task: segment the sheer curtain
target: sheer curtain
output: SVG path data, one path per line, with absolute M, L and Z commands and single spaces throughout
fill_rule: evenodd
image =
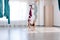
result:
M 8 2 L 10 3 L 10 17 L 11 21 L 18 21 L 23 20 L 27 20 L 28 16 L 29 9 L 28 11 L 28 9 L 29 7 L 27 2 L 19 1 L 12 1 Z
M 22 24 L 25 25 L 23 24 L 27 24 L 27 22 L 29 11 L 29 7 L 28 2 L 16 0 L 14 1 L 15 0 L 11 1 L 13 0 L 9 1 L 10 7 L 10 18 L 11 24 L 20 24 L 18 25 Z

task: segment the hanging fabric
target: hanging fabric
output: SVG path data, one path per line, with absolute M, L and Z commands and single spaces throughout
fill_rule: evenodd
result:
M 60 0 L 58 0 L 59 9 L 60 11 Z
M 4 17 L 3 16 L 3 2 L 4 1 L 0 0 L 0 18 Z
M 10 11 L 9 0 L 4 0 L 4 15 L 8 20 L 8 24 L 10 24 Z

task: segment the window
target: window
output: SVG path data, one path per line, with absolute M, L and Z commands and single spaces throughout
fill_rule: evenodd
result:
M 8 2 L 10 3 L 10 20 L 13 21 L 26 20 L 27 20 L 28 16 L 29 9 L 28 11 L 29 8 L 28 3 L 24 2 L 16 1 L 12 1 Z

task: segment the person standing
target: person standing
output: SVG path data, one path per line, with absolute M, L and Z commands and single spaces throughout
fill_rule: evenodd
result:
M 29 28 L 33 27 L 33 30 L 35 30 L 35 28 L 37 17 L 37 10 L 38 12 L 37 4 L 38 0 L 35 0 L 33 4 L 29 6 L 31 7 L 30 8 L 28 21 L 28 26 Z M 34 13 L 32 13 L 32 8 L 34 11 Z M 34 16 L 33 20 L 31 19 L 33 16 L 34 14 Z M 33 9 L 32 5 L 35 7 Z M 31 21 L 32 21 L 34 22 L 32 24 Z M 32 14 L 33 14 L 33 15 L 32 16 Z
M 28 27 L 30 28 L 31 28 L 30 25 L 31 27 L 31 23 L 32 13 L 32 5 L 29 5 L 30 7 L 29 15 L 28 20 Z
M 34 17 L 33 24 L 30 26 L 33 26 L 33 30 L 35 30 L 36 21 L 37 19 L 37 15 L 38 7 L 37 6 L 38 0 L 35 0 L 33 6 L 34 4 Z

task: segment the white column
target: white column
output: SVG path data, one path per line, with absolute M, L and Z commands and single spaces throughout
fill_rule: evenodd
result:
M 40 0 L 40 11 L 39 9 L 40 13 L 40 25 L 44 25 L 44 0 Z
M 60 26 L 60 13 L 58 4 L 58 0 L 56 0 L 52 3 L 54 3 L 54 25 L 56 26 Z
M 54 15 L 53 11 L 55 11 L 53 9 L 52 0 L 45 0 L 45 19 L 44 17 L 45 22 L 45 26 L 49 27 L 47 26 L 53 26 L 53 15 L 54 17 L 53 13 Z

